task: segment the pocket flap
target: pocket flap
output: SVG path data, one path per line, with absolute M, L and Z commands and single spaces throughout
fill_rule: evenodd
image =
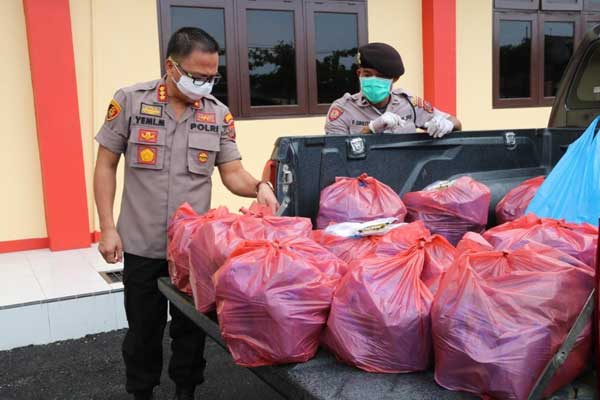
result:
M 220 136 L 215 134 L 194 133 L 190 133 L 189 136 L 188 143 L 189 147 L 195 149 L 199 149 L 218 152 L 220 149 Z

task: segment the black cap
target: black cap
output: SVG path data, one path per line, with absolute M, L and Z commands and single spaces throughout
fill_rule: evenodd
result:
M 399 53 L 392 47 L 384 43 L 370 43 L 360 47 L 358 51 L 358 59 L 359 67 L 368 68 L 372 68 L 376 70 L 386 77 L 397 78 L 403 75 L 405 71 L 402 59 Z

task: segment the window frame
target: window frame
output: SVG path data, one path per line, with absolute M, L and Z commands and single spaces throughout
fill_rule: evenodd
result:
M 575 0 L 576 2 L 575 4 L 559 3 L 551 3 L 552 0 L 541 0 L 541 11 L 579 11 L 583 10 L 583 0 Z M 553 0 L 555 1 L 559 1 L 561 0 Z
M 592 3 L 591 0 L 584 0 L 584 4 L 583 9 L 585 11 L 600 11 L 600 3 Z
M 540 5 L 540 0 L 530 0 L 529 3 L 523 3 L 522 1 L 510 0 L 494 0 L 494 9 L 501 9 L 524 10 L 538 10 Z
M 592 13 L 586 12 L 582 14 L 583 19 L 581 29 L 580 27 L 580 31 L 581 39 L 587 32 L 587 26 L 590 22 L 594 23 L 594 22 L 600 25 L 600 13 Z
M 534 39 L 538 34 L 539 26 L 537 13 L 521 11 L 517 12 L 513 11 L 494 11 L 493 42 L 493 108 L 506 108 L 535 107 L 539 106 L 539 91 L 537 87 L 539 69 L 539 54 L 540 56 L 539 42 Z M 524 98 L 500 98 L 500 23 L 502 20 L 515 21 L 526 21 L 531 22 L 532 29 L 531 34 L 530 89 L 530 97 Z
M 538 73 L 539 81 L 537 85 L 539 102 L 539 106 L 552 106 L 555 100 L 555 96 L 548 97 L 544 95 L 544 87 L 545 77 L 544 73 L 545 61 L 545 48 L 543 28 L 545 22 L 574 22 L 574 42 L 573 55 L 578 44 L 581 40 L 581 27 L 580 25 L 582 20 L 580 15 L 576 13 L 562 13 L 558 14 L 554 13 L 539 13 L 539 37 L 541 41 L 539 44 L 539 69 Z
M 306 59 L 305 48 L 302 42 L 304 35 L 303 19 L 301 3 L 297 0 L 289 0 L 282 2 L 275 0 L 238 0 L 237 5 L 238 48 L 239 52 L 237 55 L 240 68 L 240 81 L 241 107 L 242 115 L 254 117 L 288 115 L 302 115 L 308 112 L 308 98 L 306 87 L 306 68 L 304 64 Z M 252 106 L 251 101 L 249 68 L 245 68 L 249 62 L 247 42 L 247 10 L 284 11 L 292 11 L 294 15 L 294 29 L 297 105 L 275 106 Z
M 179 7 L 223 9 L 224 13 L 224 17 L 225 45 L 227 77 L 228 82 L 237 81 L 239 63 L 231 61 L 232 55 L 236 54 L 237 50 L 235 46 L 235 32 L 233 24 L 228 24 L 227 20 L 235 20 L 234 9 L 234 0 L 157 0 L 159 9 L 159 22 L 161 73 L 164 76 L 166 72 L 164 64 L 168 41 L 170 37 L 171 27 L 171 7 Z M 241 108 L 239 102 L 239 84 L 228 84 L 227 90 L 228 100 L 228 107 L 234 115 L 240 115 Z
M 318 84 L 316 62 L 316 48 L 315 44 L 316 38 L 315 14 L 318 12 L 328 12 L 342 14 L 357 14 L 357 22 L 358 34 L 357 41 L 359 47 L 368 42 L 368 33 L 366 24 L 367 16 L 366 3 L 358 3 L 354 2 L 324 3 L 321 1 L 314 0 L 305 2 L 305 18 L 307 30 L 306 42 L 307 48 L 307 62 L 311 64 L 307 66 L 308 72 L 309 114 L 326 114 L 332 104 L 326 103 L 318 103 Z
M 368 0 L 195 0 L 156 0 L 158 14 L 159 44 L 161 64 L 161 73 L 165 75 L 164 57 L 171 32 L 171 7 L 183 7 L 220 9 L 224 11 L 226 67 L 228 78 L 227 94 L 228 98 L 228 107 L 237 119 L 252 119 L 279 118 L 305 116 L 320 116 L 327 113 L 331 104 L 317 104 L 318 95 L 316 62 L 314 64 L 314 12 L 327 11 L 342 13 L 357 14 L 359 46 L 368 43 Z M 247 20 L 246 9 L 283 10 L 293 11 L 295 24 L 294 31 L 295 38 L 296 64 L 297 105 L 283 106 L 251 106 L 247 46 Z

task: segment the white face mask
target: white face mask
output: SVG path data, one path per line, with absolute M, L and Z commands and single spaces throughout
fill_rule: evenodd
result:
M 211 82 L 204 83 L 203 85 L 199 86 L 195 84 L 192 78 L 181 73 L 181 71 L 176 67 L 181 75 L 179 81 L 176 81 L 172 78 L 171 78 L 176 85 L 179 91 L 184 95 L 190 99 L 194 101 L 200 100 L 201 98 L 211 94 L 213 87 L 213 83 Z

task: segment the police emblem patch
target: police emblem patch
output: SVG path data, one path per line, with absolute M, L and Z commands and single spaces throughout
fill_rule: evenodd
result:
M 195 118 L 197 123 L 198 122 L 209 123 L 213 124 L 216 123 L 216 117 L 215 113 L 214 113 L 197 112 Z
M 328 114 L 328 120 L 332 122 L 340 118 L 344 111 L 339 108 L 334 106 L 334 107 L 331 108 Z
M 158 130 L 143 129 L 139 129 L 138 134 L 138 139 L 140 142 L 149 143 L 157 143 L 158 137 Z
M 106 121 L 111 121 L 113 120 L 119 115 L 121 111 L 121 107 L 117 101 L 113 99 L 112 99 L 107 110 Z
M 151 116 L 162 117 L 163 107 L 162 105 L 151 105 L 149 104 L 141 103 L 140 108 L 140 113 L 143 114 Z
M 138 146 L 137 159 L 138 163 L 142 164 L 151 165 L 155 165 L 157 157 L 156 158 L 157 153 L 157 149 L 155 147 L 145 146 Z
M 198 154 L 198 161 L 203 164 L 207 162 L 208 160 L 208 153 L 203 151 L 200 151 Z

